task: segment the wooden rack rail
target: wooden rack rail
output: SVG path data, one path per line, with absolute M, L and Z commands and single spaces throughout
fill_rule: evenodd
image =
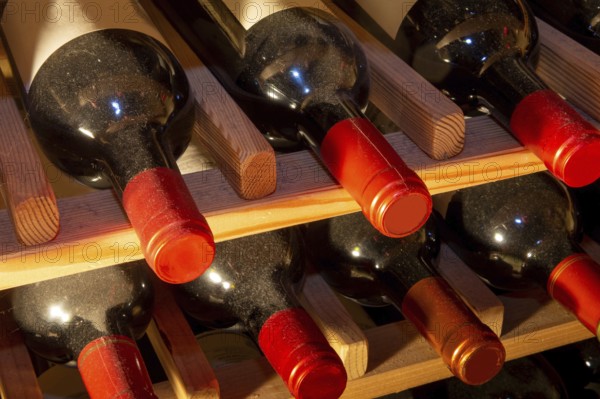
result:
M 230 163 L 206 154 L 202 147 L 214 148 L 225 144 L 217 138 L 211 142 L 196 137 L 179 164 L 198 206 L 207 217 L 218 241 L 358 211 L 358 207 L 344 190 L 335 183 L 313 155 L 307 151 L 260 158 L 251 167 L 253 158 L 239 149 L 244 146 L 243 138 L 224 152 L 241 161 Z M 0 290 L 141 258 L 138 241 L 112 192 L 80 189 L 66 176 L 53 172 L 51 182 L 57 194 L 61 231 L 55 239 L 45 244 L 24 246 L 15 236 L 8 211 L 0 210 Z M 344 306 L 318 276 L 310 276 L 302 296 L 302 302 L 343 359 L 351 377 L 344 398 L 370 398 L 395 392 L 450 376 L 450 372 L 409 323 L 404 321 L 361 330 L 351 318 Z M 588 338 L 592 336 L 578 321 L 542 292 L 495 296 L 449 250 L 444 249 L 440 271 L 482 320 L 498 332 L 507 350 L 509 360 Z M 171 381 L 157 384 L 156 389 L 160 399 L 205 398 L 288 398 L 289 393 L 263 358 L 212 368 L 190 338 L 170 332 L 168 323 L 180 323 L 179 315 L 167 300 L 161 300 L 159 310 L 149 331 L 149 335 Z M 510 134 L 487 116 L 467 119 L 464 141 L 455 137 L 447 143 L 464 145 L 460 154 L 446 160 L 434 160 L 425 154 L 422 142 L 410 140 L 402 131 L 386 134 L 387 139 L 424 180 L 433 194 L 544 170 L 543 163 L 514 140 Z M 542 57 L 539 72 L 554 87 L 580 108 L 597 119 L 596 90 L 587 90 L 596 86 L 598 58 L 542 23 Z M 8 327 L 10 312 L 0 310 L 0 394 L 3 399 L 37 399 L 42 396 L 35 384 L 30 361 L 16 330 Z M 218 86 L 198 60 L 193 58 L 180 39 L 148 2 L 143 2 L 175 46 L 176 54 L 187 60 L 190 79 L 198 92 L 207 81 Z M 219 109 L 209 107 L 203 114 L 204 122 L 209 121 L 210 128 L 197 127 L 201 132 L 244 126 L 234 134 L 244 134 L 244 128 L 254 130 L 233 106 L 225 118 Z M 252 167 L 262 168 L 265 162 L 275 162 L 277 174 L 261 182 L 258 189 L 238 178 L 252 176 Z M 369 45 L 374 74 L 386 74 L 385 57 L 375 57 L 373 52 L 384 51 L 366 35 L 359 37 Z M 374 98 L 389 98 L 376 84 Z M 258 152 L 265 150 L 261 143 L 255 142 Z M 272 193 L 269 184 L 275 182 L 277 187 Z M 211 99 L 198 99 L 203 106 Z M 382 76 L 374 76 L 375 81 L 382 81 Z M 569 92 L 568 87 L 576 87 L 576 92 Z

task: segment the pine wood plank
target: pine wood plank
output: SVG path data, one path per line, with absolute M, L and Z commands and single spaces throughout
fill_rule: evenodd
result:
M 464 148 L 465 132 L 465 124 L 462 110 L 391 51 L 384 46 L 330 0 L 322 0 L 323 4 L 347 26 L 352 30 L 359 40 L 369 61 L 371 80 L 371 101 L 398 126 L 426 153 L 434 159 L 443 160 L 457 155 Z
M 0 177 L 2 181 L 1 191 L 13 222 L 13 229 L 19 241 L 25 245 L 34 245 L 46 242 L 54 238 L 59 232 L 59 213 L 54 192 L 47 178 L 46 171 L 30 138 L 28 130 L 11 92 L 4 78 L 0 72 L 0 127 Z
M 0 396 L 4 399 L 42 399 L 42 393 L 37 380 L 29 354 L 24 344 L 21 332 L 17 327 L 12 318 L 12 313 L 8 307 L 7 297 L 6 293 L 0 293 Z
M 442 244 L 438 269 L 439 273 L 447 280 L 449 284 L 459 295 L 465 302 L 470 309 L 478 316 L 480 320 L 494 331 L 497 335 L 501 334 L 504 316 L 504 305 L 498 298 L 466 264 L 445 244 Z
M 214 399 L 219 398 L 219 384 L 207 359 L 197 342 L 191 329 L 171 294 L 167 285 L 161 283 L 155 278 L 156 304 L 152 321 L 147 331 L 151 343 L 168 377 L 171 386 L 178 399 Z
M 228 180 L 241 197 L 247 199 L 260 198 L 272 193 L 276 187 L 276 166 L 274 150 L 207 68 L 179 35 L 154 4 L 149 0 L 141 0 L 140 2 L 169 43 L 174 53 L 186 71 L 187 76 L 194 91 L 198 104 L 196 111 L 197 120 L 194 129 L 200 141 L 209 151 Z
M 565 97 L 570 102 L 597 120 L 600 120 L 600 56 L 557 30 L 541 20 L 537 19 L 541 44 L 539 62 L 536 73 L 553 89 Z
M 336 352 L 342 361 L 346 370 L 348 379 L 355 379 L 363 376 L 367 369 L 368 355 L 368 342 L 362 331 L 355 323 L 345 307 L 341 304 L 336 295 L 326 282 L 316 273 L 311 273 L 306 276 L 306 281 L 299 299 L 303 307 L 319 327 L 331 346 Z
M 425 341 L 407 320 L 378 327 L 365 331 L 370 346 L 369 357 L 369 368 L 363 377 L 348 382 L 347 388 L 342 398 L 361 399 L 386 395 L 437 380 L 450 377 L 451 373 Z M 501 338 L 507 352 L 507 360 L 518 358 L 592 337 L 591 333 L 557 303 L 551 300 L 542 292 L 530 292 L 523 295 L 500 297 L 506 309 L 505 322 Z M 277 380 L 265 360 L 261 359 L 243 362 L 216 370 L 217 376 L 222 385 L 222 399 L 232 399 L 254 397 L 273 399 L 289 398 L 290 396 L 282 382 Z M 160 399 L 171 399 L 168 395 Z M 237 381 L 228 385 L 227 381 Z
M 184 178 L 200 210 L 207 218 L 217 241 L 224 240 L 359 211 L 359 207 L 346 191 L 335 182 L 312 154 L 307 151 L 277 155 L 278 180 L 276 192 L 267 197 L 251 201 L 241 199 L 231 187 L 218 169 L 204 170 L 201 163 L 198 171 L 188 170 Z M 5 211 L 0 211 L 0 290 L 45 279 L 67 275 L 142 258 L 138 240 L 113 193 L 105 190 L 72 197 L 59 198 L 58 204 L 62 219 L 62 230 L 53 241 L 42 245 L 26 247 L 17 242 L 7 231 L 9 219 Z M 539 171 L 545 169 L 539 159 L 519 144 L 504 130 L 487 117 L 469 120 L 467 146 L 459 156 L 447 161 L 435 161 L 426 156 L 402 133 L 385 135 L 392 145 L 418 173 L 434 194 L 440 192 Z

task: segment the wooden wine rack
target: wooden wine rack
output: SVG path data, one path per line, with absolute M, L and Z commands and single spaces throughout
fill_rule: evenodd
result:
M 201 106 L 197 130 L 201 132 L 178 163 L 200 210 L 206 215 L 218 241 L 359 211 L 357 204 L 329 175 L 310 151 L 273 155 L 257 137 L 258 133 L 187 46 L 149 1 L 142 2 L 185 66 Z M 353 28 L 364 45 L 372 65 L 374 87 L 373 104 L 386 113 L 393 112 L 395 101 L 410 121 L 402 127 L 402 119 L 389 115 L 412 139 L 402 132 L 390 132 L 385 137 L 426 183 L 432 194 L 545 170 L 544 164 L 489 117 L 470 118 L 464 123 L 456 117 L 456 107 L 442 96 L 430 95 L 432 88 L 405 65 L 326 1 L 325 5 Z M 112 192 L 85 189 L 57 171 L 40 155 L 56 196 L 60 217 L 60 234 L 49 243 L 25 246 L 18 241 L 9 209 L 0 211 L 0 301 L 12 287 L 140 259 L 139 243 Z M 345 363 L 350 380 L 343 398 L 373 398 L 452 376 L 440 359 L 406 320 L 361 330 L 334 292 L 316 275 L 309 275 L 300 299 Z M 170 380 L 155 385 L 159 398 L 288 398 L 290 394 L 263 357 L 213 368 L 208 363 L 171 298 L 159 285 L 158 309 L 148 334 Z M 591 333 L 542 291 L 496 296 L 449 250 L 444 247 L 439 270 L 479 317 L 500 335 L 510 360 L 591 337 Z M 600 58 L 539 21 L 542 43 L 539 75 L 582 110 L 600 121 L 599 102 Z M 42 398 L 28 354 L 10 318 L 10 309 L 0 307 L 0 355 L 0 394 L 3 399 L 33 399 Z M 592 242 L 587 246 L 598 260 L 600 253 Z M 268 171 L 274 175 L 255 174 L 255 170 Z M 402 82 L 403 70 L 410 79 Z M 3 100 L 11 96 L 4 89 Z M 8 74 L 5 59 L 3 73 Z

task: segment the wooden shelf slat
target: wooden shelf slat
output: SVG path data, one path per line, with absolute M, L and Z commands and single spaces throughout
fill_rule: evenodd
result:
M 242 198 L 249 199 L 261 198 L 273 192 L 276 187 L 276 172 L 275 153 L 271 146 L 211 73 L 179 35 L 154 4 L 148 0 L 139 1 L 163 34 L 186 72 L 190 84 L 194 91 L 198 104 L 196 112 L 195 131 L 200 142 L 208 149 L 221 170 L 226 171 L 224 175 L 236 191 Z
M 463 111 L 454 103 L 391 51 L 378 41 L 330 0 L 322 0 L 322 8 L 327 8 L 354 32 L 361 44 L 369 63 L 371 80 L 371 101 L 391 120 L 398 126 L 426 153 L 434 159 L 442 160 L 455 156 L 463 149 L 465 140 L 465 125 Z M 410 4 L 405 3 L 406 10 Z
M 156 304 L 152 321 L 147 331 L 149 339 L 163 367 L 175 394 L 178 399 L 219 399 L 219 384 L 204 353 L 198 344 L 192 331 L 183 314 L 172 295 L 167 285 L 155 279 L 154 286 L 156 297 Z
M 312 154 L 307 151 L 277 155 L 278 173 L 276 192 L 267 197 L 250 201 L 241 199 L 217 169 L 203 170 L 203 164 L 198 165 L 199 171 L 188 170 L 184 178 L 201 212 L 206 215 L 217 242 L 302 223 L 359 211 L 358 205 L 329 175 Z M 62 230 L 53 241 L 42 245 L 23 247 L 13 236 L 9 227 L 9 217 L 5 211 L 0 212 L 0 290 L 45 279 L 67 275 L 142 258 L 137 238 L 112 192 L 104 190 L 77 196 L 58 199 Z M 466 186 L 485 183 L 545 169 L 540 160 L 521 146 L 503 129 L 486 116 L 469 120 L 467 124 L 468 145 L 459 156 L 447 161 L 434 161 L 428 157 L 401 133 L 385 135 L 392 145 L 418 173 L 433 194 Z M 194 164 L 184 159 L 187 165 Z
M 301 304 L 318 326 L 328 341 L 330 345 L 336 352 L 342 361 L 346 370 L 348 379 L 354 379 L 362 377 L 366 371 L 368 359 L 368 342 L 362 331 L 353 321 L 351 316 L 338 299 L 336 295 L 326 282 L 316 272 L 306 275 L 306 281 L 299 297 Z
M 346 399 L 362 399 L 386 395 L 438 380 L 450 377 L 451 373 L 416 330 L 406 320 L 378 327 L 365 331 L 369 344 L 369 367 L 365 375 L 361 378 L 349 381 L 346 391 L 342 397 Z M 557 303 L 547 298 L 542 293 L 535 297 L 500 297 L 506 309 L 505 324 L 501 339 L 507 351 L 507 361 L 592 337 L 593 335 Z M 265 360 L 261 358 L 223 367 L 215 370 L 217 377 L 220 381 L 238 381 L 238 384 L 222 384 L 221 394 L 223 399 L 231 399 L 253 397 L 272 399 L 290 398 L 290 396 L 282 382 L 275 377 Z M 160 399 L 172 399 L 167 394 Z
M 565 97 L 570 102 L 583 111 L 597 120 L 600 120 L 600 56 L 557 30 L 541 20 L 537 19 L 541 44 L 539 62 L 536 70 L 540 77 L 553 89 Z
M 442 243 L 441 252 L 439 258 L 438 270 L 440 274 L 459 295 L 467 305 L 480 320 L 494 331 L 498 336 L 501 333 L 504 319 L 504 306 L 502 302 L 485 284 L 446 244 Z
M 0 396 L 4 399 L 43 399 L 42 393 L 35 374 L 30 356 L 25 346 L 21 332 L 17 327 L 13 320 L 12 313 L 8 307 L 7 293 L 0 293 Z
M 2 193 L 7 207 L 12 217 L 14 231 L 21 242 L 25 245 L 34 245 L 44 243 L 54 238 L 59 230 L 59 213 L 54 192 L 37 151 L 29 136 L 28 129 L 19 110 L 2 72 L 0 72 L 0 177 L 2 181 Z

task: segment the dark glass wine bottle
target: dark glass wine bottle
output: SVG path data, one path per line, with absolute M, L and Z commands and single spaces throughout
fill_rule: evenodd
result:
M 337 398 L 344 392 L 347 377 L 343 364 L 307 312 L 298 305 L 294 293 L 302 286 L 304 261 L 299 235 L 293 230 L 279 230 L 218 243 L 216 256 L 213 263 L 204 275 L 189 283 L 173 286 L 177 301 L 186 313 L 206 326 L 214 328 L 224 328 L 239 322 L 257 342 L 268 361 L 283 380 L 294 397 L 320 399 Z
M 474 385 L 482 384 L 492 378 L 501 368 L 505 358 L 505 350 L 497 335 L 477 318 L 438 273 L 434 267 L 438 258 L 440 243 L 431 220 L 416 233 L 401 239 L 395 239 L 383 236 L 361 219 L 357 213 L 311 223 L 306 227 L 306 243 L 312 262 L 332 287 L 342 294 L 369 306 L 394 305 L 411 322 L 442 358 L 454 375 L 466 383 Z
M 541 354 L 548 360 L 561 376 L 570 398 L 597 398 L 599 395 L 589 388 L 600 383 L 600 344 L 596 338 L 592 338 L 546 351 Z
M 347 12 L 423 76 L 458 104 L 467 112 L 484 107 L 510 130 L 519 141 L 541 159 L 550 171 L 569 186 L 585 186 L 600 177 L 600 136 L 596 128 L 584 119 L 537 76 L 534 69 L 539 49 L 537 26 L 533 14 L 524 0 L 418 0 L 411 6 L 389 8 L 390 2 L 362 0 L 334 0 Z
M 154 297 L 151 283 L 146 272 L 146 265 L 141 262 L 133 263 L 98 269 L 74 275 L 44 281 L 14 288 L 10 297 L 14 319 L 24 335 L 26 345 L 39 356 L 56 363 L 75 362 L 91 399 L 128 398 L 132 399 L 157 398 L 155 394 L 140 352 L 135 343 L 143 334 L 151 319 Z
M 600 54 L 600 1 L 596 0 L 528 0 L 536 16 L 591 50 Z
M 549 295 L 571 312 L 594 334 L 600 335 L 600 266 L 581 250 L 578 244 L 581 234 L 578 210 L 567 188 L 546 171 L 440 194 L 434 200 L 434 206 L 441 216 L 439 225 L 443 236 L 459 256 L 481 277 L 492 286 L 507 290 L 529 289 L 538 286 L 545 287 Z
M 333 16 L 319 9 L 298 7 L 298 1 L 258 2 L 226 0 L 186 0 L 175 2 L 155 0 L 183 36 L 225 87 L 277 148 L 307 146 L 313 150 L 335 178 L 359 204 L 370 222 L 385 235 L 404 236 L 418 229 L 430 215 L 430 196 L 424 183 L 405 163 L 360 109 L 367 106 L 369 82 L 367 61 L 353 34 Z M 249 8 L 256 8 L 251 18 Z
M 212 234 L 205 219 L 200 213 L 176 165 L 175 158 L 182 153 L 190 141 L 194 119 L 194 100 L 184 71 L 146 15 L 135 0 L 117 3 L 106 1 L 73 3 L 70 12 L 54 13 L 56 3 L 45 1 L 10 1 L 6 5 L 1 22 L 2 36 L 23 88 L 23 97 L 29 120 L 38 142 L 48 158 L 60 168 L 88 185 L 99 188 L 112 186 L 121 199 L 126 213 L 140 240 L 142 249 L 148 263 L 162 280 L 175 283 L 190 281 L 200 275 L 210 263 L 214 250 Z

